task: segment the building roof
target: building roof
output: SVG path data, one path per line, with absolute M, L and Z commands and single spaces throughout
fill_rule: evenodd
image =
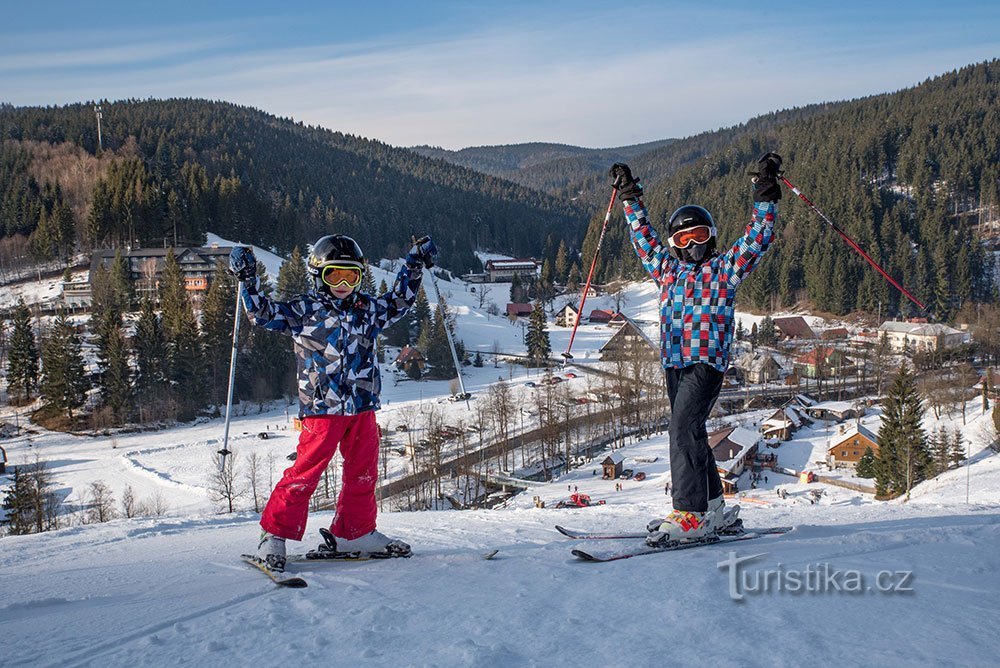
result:
M 485 267 L 488 270 L 518 270 L 516 269 L 532 270 L 537 269 L 537 264 L 534 260 L 528 259 L 501 259 L 499 260 L 488 260 Z
M 514 315 L 518 316 L 530 314 L 533 310 L 532 304 L 528 303 L 508 303 L 506 308 L 507 316 Z
M 578 309 L 572 303 L 568 302 L 559 310 L 560 314 L 568 310 L 572 311 L 574 314 L 578 312 Z
M 610 321 L 614 314 L 610 311 L 601 309 L 595 309 L 590 313 L 589 320 L 593 321 L 606 322 Z
M 848 359 L 844 353 L 832 347 L 824 346 L 820 346 L 795 358 L 795 363 L 803 365 L 817 366 L 820 361 L 828 362 L 832 359 L 838 357 L 843 357 L 845 361 Z
M 94 274 L 99 267 L 109 265 L 114 258 L 117 252 L 122 252 L 123 257 L 130 260 L 155 259 L 160 265 L 171 249 L 167 248 L 137 248 L 129 250 L 111 249 L 102 249 L 93 251 L 91 258 L 90 273 Z M 227 258 L 231 252 L 232 247 L 177 247 L 172 249 L 179 264 L 190 264 L 194 263 L 214 265 L 217 260 Z
M 787 405 L 784 409 L 779 409 L 762 423 L 762 427 L 783 428 L 793 426 L 797 428 L 802 426 L 802 418 L 796 409 Z
M 843 327 L 833 328 L 825 330 L 821 333 L 820 337 L 824 340 L 843 339 L 848 337 L 849 335 L 847 328 Z
M 806 394 L 798 394 L 794 396 L 794 401 L 803 407 L 809 407 L 815 404 L 816 402 L 815 400 Z
M 396 364 L 404 364 L 412 360 L 424 361 L 425 359 L 424 355 L 419 349 L 409 346 L 404 346 L 401 350 L 395 361 Z
M 632 320 L 624 316 L 624 322 L 621 326 L 600 349 L 599 352 L 604 353 L 609 350 L 614 350 L 619 344 L 618 339 L 631 335 L 638 335 L 643 342 L 658 355 L 659 353 L 659 346 Z
M 864 426 L 854 424 L 843 433 L 834 434 L 831 440 L 831 445 L 829 451 L 852 439 L 859 434 L 873 443 L 878 444 L 878 439 L 876 435 Z
M 878 328 L 879 332 L 899 333 L 911 336 L 936 336 L 962 334 L 960 330 L 955 329 L 943 324 L 937 323 L 933 324 L 918 322 L 885 321 Z
M 737 365 L 739 368 L 747 372 L 758 372 L 763 370 L 773 364 L 776 368 L 781 368 L 773 356 L 769 354 L 761 354 L 757 352 L 746 352 L 738 358 Z
M 619 452 L 614 452 L 606 457 L 602 462 L 602 466 L 604 464 L 610 463 L 615 465 L 623 463 L 625 459 L 625 456 Z
M 857 407 L 855 403 L 848 401 L 835 401 L 831 400 L 814 404 L 807 409 L 810 411 L 826 411 L 836 413 L 843 413 L 856 408 Z
M 815 334 L 809 326 L 802 316 L 788 316 L 784 317 L 772 318 L 775 326 L 785 337 L 790 338 L 810 339 L 815 338 Z
M 728 470 L 737 462 L 747 455 L 748 451 L 759 442 L 760 438 L 758 434 L 743 427 L 731 427 L 709 434 L 708 440 L 718 467 L 723 469 Z

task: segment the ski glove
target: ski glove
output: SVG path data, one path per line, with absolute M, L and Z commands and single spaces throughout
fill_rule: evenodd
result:
M 614 188 L 618 190 L 619 194 L 618 197 L 623 202 L 630 200 L 636 200 L 640 198 L 643 192 L 641 184 L 632 176 L 630 169 L 625 163 L 615 163 L 609 171 L 609 176 L 612 180 Z
M 432 239 L 428 235 L 416 240 L 410 250 L 406 260 L 409 265 L 416 265 L 421 264 L 427 268 L 431 268 L 435 265 L 438 254 L 438 250 Z
M 753 181 L 754 187 L 754 200 L 762 202 L 778 202 L 782 196 L 781 189 L 777 179 L 782 173 L 780 169 L 782 162 L 781 156 L 772 152 L 768 152 L 757 161 L 757 170 L 750 173 L 754 175 Z
M 239 246 L 232 249 L 229 259 L 229 273 L 236 277 L 239 281 L 248 281 L 256 275 L 257 270 L 255 257 L 252 248 Z

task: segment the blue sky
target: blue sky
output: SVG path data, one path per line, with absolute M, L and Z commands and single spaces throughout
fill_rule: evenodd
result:
M 473 145 L 552 141 L 595 147 L 614 146 L 688 135 L 738 123 L 775 109 L 895 90 L 967 64 L 1000 57 L 1000 2 L 854 2 L 819 3 L 673 2 L 598 3 L 585 0 L 543 2 L 377 2 L 276 3 L 272 2 L 34 2 L 1 0 L 0 15 L 0 100 L 18 105 L 42 105 L 101 99 L 199 97 L 250 105 L 278 115 L 399 145 L 429 144 L 455 148 Z

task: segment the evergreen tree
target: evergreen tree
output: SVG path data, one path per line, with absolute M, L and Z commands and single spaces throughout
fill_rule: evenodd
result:
M 530 316 L 526 339 L 528 357 L 537 365 L 547 360 L 551 353 L 551 346 L 548 333 L 546 329 L 546 318 L 544 308 L 541 300 L 537 300 Z
M 448 341 L 446 327 L 450 327 L 448 320 L 447 307 L 443 297 L 440 297 L 430 329 L 432 333 L 427 342 L 426 358 L 428 363 L 432 368 L 434 378 L 451 378 L 457 375 Z
M 966 448 L 963 435 L 960 429 L 956 427 L 950 440 L 949 467 L 954 466 L 959 466 L 963 464 L 966 458 Z
M 132 376 L 129 351 L 121 321 L 108 325 L 102 337 L 104 342 L 101 363 L 100 387 L 103 404 L 110 408 L 116 423 L 120 424 L 128 419 L 132 404 Z
M 376 290 L 374 275 L 371 265 L 366 264 L 363 275 L 360 291 L 365 294 L 371 295 L 375 294 L 375 288 Z
M 560 283 L 565 283 L 567 279 L 569 270 L 570 262 L 569 253 L 565 241 L 560 241 L 553 266 L 554 272 L 554 280 Z
M 91 383 L 85 373 L 81 341 L 74 327 L 64 312 L 58 315 L 49 334 L 43 337 L 41 358 L 42 366 L 40 389 L 45 408 L 56 413 L 64 414 L 72 421 L 75 409 L 83 404 Z
M 473 366 L 477 368 L 482 368 L 484 365 L 483 359 L 481 353 L 477 351 L 473 360 Z
M 424 334 L 426 327 L 425 323 L 429 323 L 431 316 L 431 309 L 425 292 L 422 285 L 413 306 L 410 312 L 409 316 L 411 324 L 412 340 L 415 339 L 419 341 L 420 337 Z
M 182 272 L 172 249 L 166 255 L 161 287 L 162 321 L 166 344 L 168 364 L 167 368 L 172 397 L 179 419 L 186 421 L 193 419 L 204 403 L 206 390 L 202 343 L 197 321 L 187 294 Z
M 861 457 L 856 467 L 856 473 L 858 477 L 865 478 L 875 478 L 877 473 L 876 464 L 876 459 L 873 451 L 871 447 L 867 447 Z
M 907 492 L 926 477 L 930 458 L 927 451 L 925 434 L 921 425 L 924 413 L 913 373 L 904 362 L 894 378 L 883 406 L 883 420 L 878 434 L 879 452 L 876 461 L 876 485 L 881 495 L 894 497 Z
M 308 293 L 312 285 L 311 278 L 307 271 L 304 259 L 298 246 L 294 246 L 289 259 L 282 263 L 278 273 L 276 293 L 276 298 L 280 301 L 285 301 L 297 295 Z
M 247 328 L 247 342 L 240 347 L 240 360 L 237 366 L 237 385 L 241 396 L 260 402 L 277 399 L 289 393 L 294 386 L 295 360 L 292 350 L 292 342 L 290 338 L 258 327 Z M 262 294 L 271 296 L 272 284 L 263 264 L 258 263 L 258 273 Z
M 39 369 L 39 354 L 31 324 L 31 314 L 23 299 L 19 299 L 13 311 L 13 327 L 9 344 L 7 374 L 8 387 L 11 395 L 20 394 L 20 400 L 25 403 L 31 399 L 33 391 L 36 389 Z
M 777 341 L 777 331 L 773 320 L 768 313 L 760 323 L 760 327 L 757 331 L 756 341 L 758 345 L 771 346 Z
M 568 273 L 568 276 L 566 280 L 566 286 L 568 290 L 573 291 L 577 290 L 580 286 L 581 280 L 582 279 L 578 265 L 573 263 Z
M 228 374 L 231 355 L 232 335 L 236 306 L 234 297 L 236 281 L 228 272 L 223 262 L 218 261 L 212 279 L 202 304 L 201 317 L 201 326 L 206 362 L 209 372 L 209 400 L 218 407 L 224 401 L 228 386 Z
M 161 407 L 167 396 L 167 346 L 160 318 L 156 313 L 151 299 L 147 297 L 142 301 L 133 344 L 136 359 L 135 390 L 139 405 L 140 420 L 145 416 L 161 416 Z

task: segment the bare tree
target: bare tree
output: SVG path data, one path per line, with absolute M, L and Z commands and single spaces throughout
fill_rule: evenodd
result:
M 245 495 L 246 489 L 240 485 L 236 470 L 237 453 L 232 453 L 225 460 L 224 467 L 222 463 L 221 455 L 217 454 L 213 457 L 214 465 L 210 480 L 209 491 L 212 499 L 221 505 L 225 512 L 233 513 L 235 509 L 235 504 L 238 499 Z
M 110 488 L 102 481 L 98 480 L 91 483 L 89 487 L 89 495 L 85 517 L 85 523 L 104 523 L 116 517 L 115 508 L 115 501 Z
M 262 482 L 263 469 L 261 459 L 258 453 L 254 451 L 247 457 L 247 464 L 245 472 L 245 480 L 252 502 L 254 512 L 260 512 L 262 503 L 265 499 L 265 493 Z
M 130 519 L 136 517 L 139 505 L 136 499 L 134 490 L 131 485 L 127 485 L 122 493 L 121 502 L 121 511 L 123 516 Z

